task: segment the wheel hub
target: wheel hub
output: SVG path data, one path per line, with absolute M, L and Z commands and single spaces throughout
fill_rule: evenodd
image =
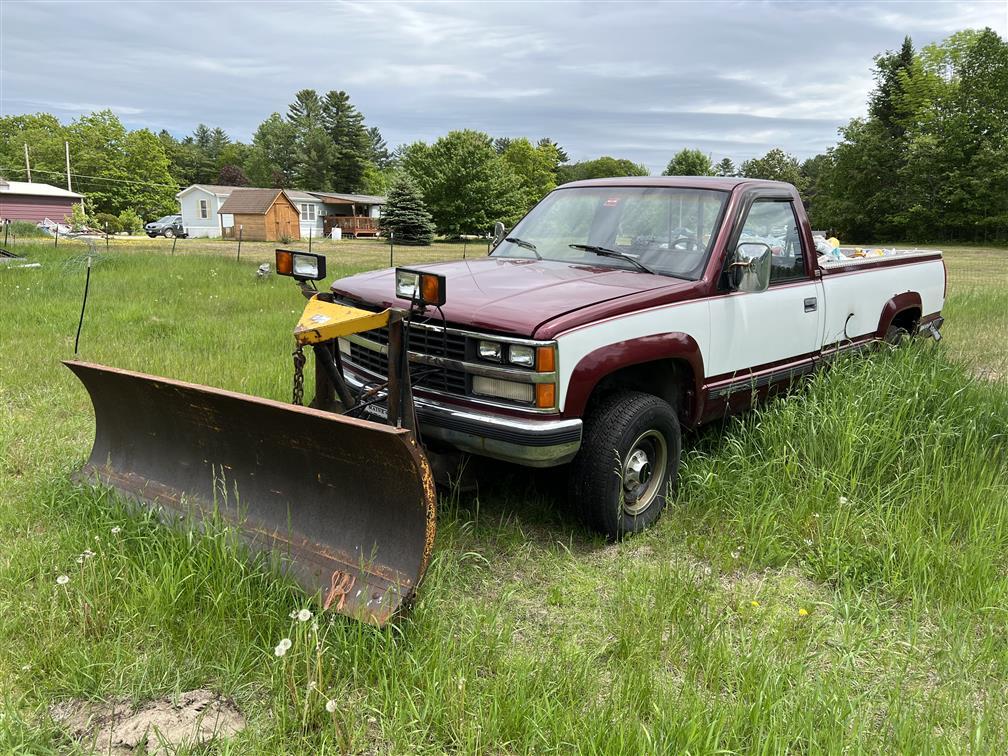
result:
M 660 486 L 665 474 L 667 463 L 667 446 L 663 435 L 655 430 L 648 430 L 637 438 L 626 457 L 622 468 L 623 496 L 622 507 L 625 513 L 631 516 L 639 515 L 650 507 L 660 492 Z

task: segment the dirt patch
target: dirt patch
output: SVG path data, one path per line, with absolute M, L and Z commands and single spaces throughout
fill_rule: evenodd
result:
M 180 747 L 190 747 L 207 743 L 216 738 L 229 737 L 245 728 L 246 720 L 233 702 L 205 689 L 199 689 L 134 705 L 127 699 L 94 702 L 74 699 L 53 705 L 50 710 L 51 717 L 84 746 L 98 753 L 120 756 L 141 753 L 164 755 L 173 754 Z

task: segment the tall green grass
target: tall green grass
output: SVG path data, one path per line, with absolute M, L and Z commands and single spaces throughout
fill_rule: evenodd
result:
M 166 528 L 123 507 L 107 490 L 72 486 L 66 478 L 88 453 L 92 430 L 86 395 L 57 361 L 71 350 L 83 276 L 75 255 L 39 251 L 46 268 L 0 272 L 0 317 L 9 326 L 0 342 L 0 682 L 0 752 L 66 752 L 72 745 L 45 716 L 49 703 L 72 696 L 145 698 L 204 685 L 236 698 L 251 726 L 221 750 L 236 753 L 595 753 L 931 751 L 1001 753 L 1008 748 L 1006 614 L 1008 507 L 1008 384 L 981 378 L 954 357 L 957 342 L 920 346 L 837 365 L 788 397 L 690 437 L 678 496 L 653 532 L 609 545 L 586 531 L 563 510 L 555 474 L 485 464 L 478 495 L 444 498 L 434 559 L 414 611 L 383 631 L 323 615 L 283 578 L 247 563 L 228 531 L 214 525 L 206 534 Z M 103 261 L 93 273 L 92 302 L 82 341 L 85 358 L 283 399 L 289 394 L 290 326 L 303 301 L 287 280 L 256 280 L 252 263 L 140 254 Z M 316 614 L 303 624 L 289 614 L 304 607 Z M 960 299 L 956 318 L 970 317 L 970 299 Z M 273 650 L 284 637 L 292 644 L 282 657 Z

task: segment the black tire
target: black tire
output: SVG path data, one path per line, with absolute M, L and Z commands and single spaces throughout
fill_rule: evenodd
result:
M 886 332 L 885 342 L 893 348 L 898 348 L 907 345 L 910 341 L 910 333 L 906 328 L 896 325 L 890 325 Z
M 581 449 L 571 464 L 569 484 L 572 505 L 588 525 L 615 540 L 650 527 L 658 520 L 676 483 L 681 451 L 681 431 L 675 411 L 668 403 L 653 395 L 632 391 L 623 391 L 604 397 L 585 420 Z
M 153 233 L 148 233 L 147 235 L 151 238 L 156 238 L 157 236 L 157 234 Z
M 162 235 L 167 239 L 172 239 L 175 235 L 174 231 L 170 228 L 167 228 L 162 231 Z

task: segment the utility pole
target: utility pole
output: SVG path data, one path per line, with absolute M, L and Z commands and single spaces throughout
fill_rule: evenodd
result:
M 26 169 L 28 182 L 32 182 L 31 176 L 29 156 L 29 151 L 27 143 L 24 143 L 24 150 Z
M 69 148 L 68 141 L 65 141 L 66 168 L 67 188 L 68 191 L 72 191 L 71 182 L 70 167 L 70 163 Z

